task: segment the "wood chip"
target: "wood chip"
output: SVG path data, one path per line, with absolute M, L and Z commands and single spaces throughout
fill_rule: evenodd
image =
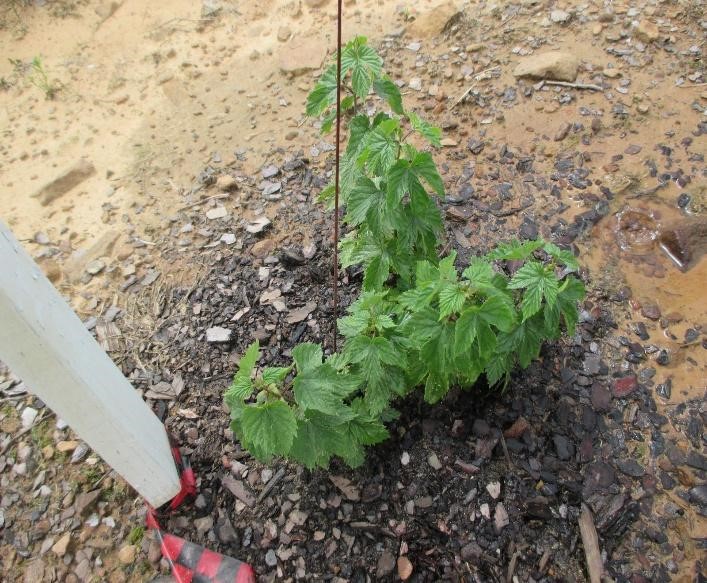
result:
M 603 572 L 603 564 L 600 551 L 598 537 L 591 512 L 587 505 L 583 503 L 579 519 L 579 524 L 580 532 L 584 548 L 591 583 L 601 583 L 601 576 Z
M 331 481 L 344 495 L 349 501 L 360 501 L 360 492 L 359 488 L 353 485 L 351 481 L 343 476 L 330 476 Z

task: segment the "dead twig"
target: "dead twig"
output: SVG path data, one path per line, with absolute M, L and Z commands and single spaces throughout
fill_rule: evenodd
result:
M 465 99 L 475 86 L 477 82 L 481 81 L 484 75 L 499 68 L 500 67 L 496 66 L 487 69 L 478 73 L 473 75 L 474 80 L 472 83 L 459 98 L 458 97 L 449 109 L 453 109 L 460 103 Z
M 544 80 L 543 83 L 545 85 L 558 86 L 578 89 L 582 89 L 598 91 L 603 91 L 603 88 L 597 85 L 593 84 L 576 83 L 572 83 L 560 81 Z
M 509 470 L 512 470 L 514 466 L 511 460 L 505 439 L 505 438 L 502 433 L 500 437 L 500 438 L 504 455 L 506 459 Z
M 707 86 L 707 82 L 701 82 L 703 83 L 699 83 L 687 85 L 683 84 L 684 85 L 679 85 L 678 88 L 690 88 Z
M 267 483 L 259 495 L 257 499 L 258 503 L 262 501 L 272 490 L 279 481 L 284 477 L 286 472 L 284 468 L 280 468 L 276 473 Z
M 512 557 L 509 563 L 506 578 L 506 583 L 512 583 L 514 574 L 517 564 L 518 559 L 521 554 L 519 550 L 515 550 L 512 555 Z
M 230 195 L 227 193 L 221 193 L 203 198 L 196 202 L 188 204 L 178 208 L 177 212 L 189 209 L 202 204 L 208 201 L 215 199 L 222 199 L 229 198 Z
M 586 504 L 582 503 L 579 521 L 579 526 L 591 583 L 601 583 L 601 578 L 603 571 L 603 564 L 599 546 L 598 535 L 592 517 L 591 511 Z

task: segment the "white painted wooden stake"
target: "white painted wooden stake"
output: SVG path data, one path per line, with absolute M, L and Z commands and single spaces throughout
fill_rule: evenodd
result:
M 181 487 L 164 427 L 116 366 L 96 342 L 76 315 L 21 246 L 4 223 L 0 220 L 0 358 L 38 396 L 153 506 L 159 506 L 175 497 Z

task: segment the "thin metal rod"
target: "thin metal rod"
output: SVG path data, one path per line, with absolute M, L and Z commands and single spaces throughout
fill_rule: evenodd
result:
M 333 273 L 333 313 L 334 317 L 333 338 L 333 350 L 337 351 L 337 327 L 336 323 L 338 318 L 338 251 L 339 229 L 339 205 L 340 183 L 340 142 L 341 120 L 341 59 L 342 37 L 342 24 L 343 0 L 338 0 L 337 23 L 337 79 L 336 112 L 336 137 L 335 160 L 335 199 L 334 222 L 334 234 Z

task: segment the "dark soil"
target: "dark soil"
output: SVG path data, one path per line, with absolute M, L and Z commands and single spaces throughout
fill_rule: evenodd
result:
M 258 273 L 263 262 L 245 253 L 219 257 L 197 289 L 175 288 L 171 303 L 188 305 L 181 317 L 168 319 L 175 361 L 190 360 L 181 372 L 187 385 L 166 421 L 189 454 L 199 480 L 199 497 L 194 508 L 183 509 L 165 524 L 169 531 L 252 564 L 265 581 L 289 579 L 355 581 L 396 577 L 395 557 L 405 553 L 415 568 L 410 581 L 506 581 L 515 574 L 525 581 L 579 581 L 588 579 L 577 521 L 582 501 L 592 509 L 609 570 L 616 579 L 627 581 L 634 571 L 635 551 L 623 545 L 627 531 L 640 529 L 642 517 L 650 518 L 657 481 L 638 460 L 627 457 L 626 442 L 652 435 L 651 450 L 664 448 L 661 429 L 669 420 L 655 412 L 655 403 L 643 384 L 614 379 L 597 345 L 614 324 L 601 291 L 586 300 L 577 334 L 564 343 L 544 346 L 541 360 L 515 375 L 505 391 L 491 390 L 479 383 L 467 391 L 454 390 L 439 406 L 428 407 L 418 394 L 399 404 L 401 417 L 390 425 L 392 440 L 370 450 L 365 466 L 352 471 L 337 462 L 327 471 L 311 471 L 279 461 L 268 469 L 251 459 L 233 439 L 221 399 L 241 353 L 257 337 L 263 347 L 261 365 L 285 363 L 293 345 L 305 341 L 322 342 L 330 350 L 333 317 L 330 280 L 331 248 L 320 212 L 302 204 L 307 214 L 300 221 L 320 228 L 316 255 L 309 261 L 288 261 L 300 249 L 276 249 L 270 258 L 271 272 L 264 282 Z M 202 337 L 205 328 L 218 325 L 238 329 L 230 345 L 208 345 Z M 281 313 L 257 300 L 265 289 L 283 288 L 289 311 Z M 289 325 L 285 319 L 290 310 L 312 300 L 318 304 L 309 320 Z M 356 294 L 360 277 L 349 272 L 342 277 L 340 296 L 345 307 Z M 648 562 L 645 580 L 661 581 L 670 579 L 665 563 Z M 330 476 L 344 476 L 352 483 L 347 495 L 330 481 Z M 669 545 L 657 528 L 644 543 Z M 625 425 L 626 408 L 639 422 L 642 432 Z M 273 475 L 280 476 L 262 499 L 255 501 Z M 251 308 L 235 325 L 232 319 L 243 307 Z M 482 224 L 496 231 L 507 219 Z M 193 520 L 206 518 L 206 528 L 195 530 Z M 239 500 L 223 482 L 236 482 Z M 167 413 L 162 400 L 156 404 L 158 414 Z M 470 252 L 457 244 L 463 261 Z M 178 411 L 190 411 L 187 420 Z M 171 380 L 167 370 L 161 380 Z

